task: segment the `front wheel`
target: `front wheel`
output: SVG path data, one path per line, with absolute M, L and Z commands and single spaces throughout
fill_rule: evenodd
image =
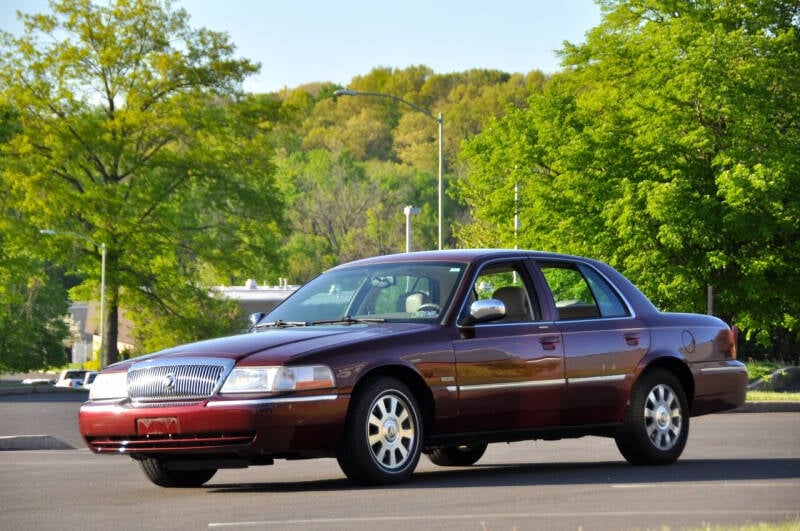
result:
M 159 458 L 148 457 L 139 461 L 140 467 L 149 480 L 160 487 L 180 488 L 199 487 L 212 478 L 216 473 L 218 469 L 184 470 L 178 470 L 167 468 Z
M 392 378 L 383 377 L 371 382 L 354 396 L 354 403 L 346 421 L 345 430 L 337 451 L 337 460 L 343 472 L 352 480 L 360 484 L 370 485 L 396 483 L 408 479 L 414 471 L 420 457 L 423 428 L 416 399 L 404 383 Z
M 487 448 L 487 444 L 478 444 L 474 445 L 468 445 L 448 447 L 437 448 L 431 451 L 428 455 L 429 460 L 433 463 L 439 466 L 470 466 L 477 462 L 483 455 Z
M 643 376 L 635 386 L 631 396 L 630 404 L 622 427 L 615 437 L 618 448 L 627 461 L 635 465 L 662 465 L 672 463 L 678 459 L 684 448 L 688 437 L 689 425 L 689 414 L 688 403 L 682 386 L 673 374 L 661 369 L 654 369 Z

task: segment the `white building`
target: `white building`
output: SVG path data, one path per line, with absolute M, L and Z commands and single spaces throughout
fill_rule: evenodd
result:
M 244 286 L 218 286 L 211 288 L 215 291 L 221 294 L 226 298 L 238 301 L 246 317 L 257 312 L 268 312 L 296 290 L 300 286 L 288 284 L 287 279 L 280 279 L 280 284 L 277 286 L 259 286 L 255 280 L 249 278 Z

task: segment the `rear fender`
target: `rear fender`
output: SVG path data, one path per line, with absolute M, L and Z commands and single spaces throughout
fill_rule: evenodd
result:
M 665 369 L 674 375 L 680 383 L 686 396 L 690 410 L 695 396 L 695 385 L 694 378 L 686 358 L 679 353 L 675 352 L 663 352 L 651 352 L 642 359 L 638 365 L 635 372 L 635 377 L 631 388 L 650 370 L 657 368 Z

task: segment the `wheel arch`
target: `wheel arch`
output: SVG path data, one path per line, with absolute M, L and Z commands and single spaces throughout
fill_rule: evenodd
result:
M 434 409 L 433 394 L 420 374 L 411 368 L 403 365 L 381 365 L 373 368 L 361 375 L 352 390 L 352 396 L 358 395 L 361 389 L 374 380 L 383 377 L 392 377 L 404 383 L 413 394 L 420 408 L 423 427 L 423 439 L 432 425 Z M 355 401 L 351 400 L 348 410 L 349 415 Z
M 678 380 L 682 387 L 686 397 L 690 412 L 692 407 L 695 393 L 695 385 L 693 376 L 687 363 L 682 359 L 673 355 L 662 355 L 655 358 L 651 359 L 640 373 L 638 379 L 640 379 L 650 372 L 655 369 L 663 369 L 673 374 Z

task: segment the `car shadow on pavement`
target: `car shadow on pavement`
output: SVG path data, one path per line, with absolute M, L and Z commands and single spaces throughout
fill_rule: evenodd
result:
M 624 462 L 507 464 L 480 464 L 467 468 L 452 468 L 416 472 L 409 481 L 400 484 L 381 487 L 364 487 L 353 484 L 346 479 L 327 479 L 316 481 L 256 483 L 240 484 L 212 484 L 204 486 L 210 493 L 234 493 L 273 492 L 278 493 L 327 491 L 345 489 L 372 489 L 381 488 L 402 489 L 431 488 L 494 487 L 532 485 L 640 485 L 646 483 L 664 483 L 793 479 L 800 478 L 800 458 L 770 458 L 766 459 L 705 459 L 683 460 L 668 466 L 631 466 Z

